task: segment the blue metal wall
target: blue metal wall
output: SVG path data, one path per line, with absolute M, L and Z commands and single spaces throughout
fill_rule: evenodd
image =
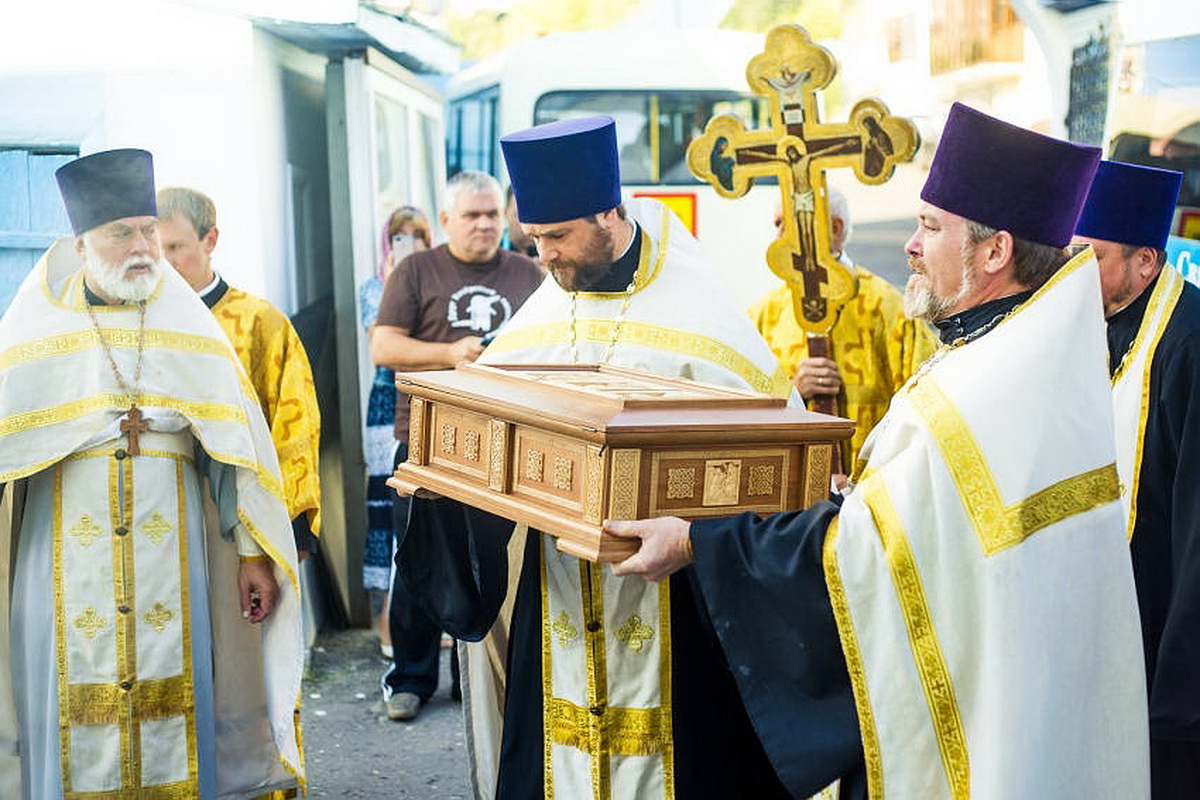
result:
M 6 309 L 20 284 L 46 248 L 57 238 L 72 233 L 53 173 L 58 167 L 76 157 L 72 154 L 48 153 L 24 149 L 0 149 L 0 314 Z

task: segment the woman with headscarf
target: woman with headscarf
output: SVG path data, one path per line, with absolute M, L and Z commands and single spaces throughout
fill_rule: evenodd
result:
M 368 471 L 367 508 L 368 530 L 364 552 L 363 585 L 366 590 L 385 597 L 391 586 L 392 543 L 391 490 L 385 483 L 391 475 L 396 442 L 393 433 L 396 395 L 393 371 L 385 367 L 376 367 L 368 401 L 364 442 L 364 453 Z M 375 323 L 386 278 L 397 264 L 411 252 L 431 247 L 430 227 L 425 214 L 415 207 L 405 205 L 392 212 L 383 228 L 381 239 L 382 255 L 377 273 L 361 285 L 359 292 L 360 320 L 367 332 Z M 388 602 L 383 601 L 379 627 L 381 648 L 385 656 L 392 657 L 388 629 Z

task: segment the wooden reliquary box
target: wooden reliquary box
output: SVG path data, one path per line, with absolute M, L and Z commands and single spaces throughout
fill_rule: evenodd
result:
M 454 370 L 399 374 L 396 385 L 412 397 L 408 460 L 398 467 L 389 485 L 406 495 L 423 488 L 556 536 L 560 550 L 592 562 L 619 561 L 636 551 L 638 543 L 602 534 L 602 520 L 678 516 L 689 519 L 724 516 L 750 511 L 762 514 L 802 508 L 828 496 L 833 446 L 853 433 L 853 422 L 789 407 L 779 398 L 605 365 L 462 365 Z

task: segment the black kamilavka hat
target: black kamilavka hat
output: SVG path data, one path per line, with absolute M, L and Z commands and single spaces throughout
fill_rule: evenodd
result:
M 77 236 L 102 224 L 126 217 L 156 216 L 156 204 L 152 156 L 148 151 L 137 149 L 116 149 L 95 153 L 72 161 L 59 168 L 55 174 L 73 230 Z

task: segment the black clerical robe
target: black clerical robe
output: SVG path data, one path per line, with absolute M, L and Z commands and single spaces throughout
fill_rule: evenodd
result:
M 1150 361 L 1148 402 L 1145 410 L 1139 478 L 1136 483 L 1135 514 L 1130 543 L 1141 617 L 1149 694 L 1152 776 L 1155 798 L 1194 797 L 1200 790 L 1200 539 L 1200 347 L 1200 288 L 1185 282 Z M 1155 285 L 1150 286 L 1132 303 L 1108 319 L 1110 370 L 1116 373 L 1139 335 Z
M 790 796 L 774 773 L 749 722 L 719 645 L 701 616 L 686 573 L 671 577 L 672 731 L 675 798 L 703 800 L 716 797 L 786 798 Z M 430 614 L 454 638 L 479 642 L 494 622 L 509 585 L 506 549 L 513 523 L 453 501 L 415 499 L 396 560 L 402 578 Z M 543 795 L 544 724 L 543 720 L 541 602 L 541 533 L 528 533 L 509 632 L 505 706 L 497 798 L 529 798 Z M 811 730 L 801 720 L 789 727 L 794 735 L 808 739 L 831 738 L 824 722 L 813 721 Z M 822 663 L 822 673 L 836 676 L 839 666 L 836 644 L 811 658 Z M 847 746 L 848 762 L 853 764 L 856 736 L 852 702 L 841 738 Z

